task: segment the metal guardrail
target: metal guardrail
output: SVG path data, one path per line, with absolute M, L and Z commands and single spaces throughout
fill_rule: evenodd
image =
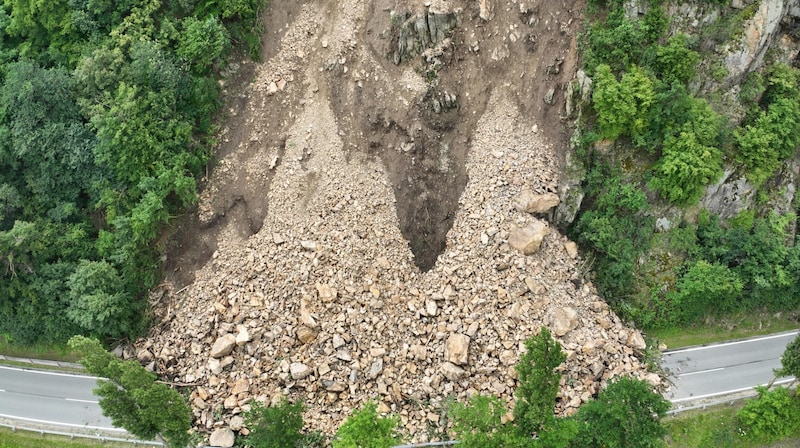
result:
M 68 437 L 72 439 L 77 438 L 91 439 L 98 440 L 102 442 L 110 442 L 129 443 L 135 446 L 164 446 L 163 443 L 156 441 L 146 441 L 135 439 L 106 436 L 97 434 L 91 434 L 75 432 L 68 432 L 56 431 L 47 429 L 30 427 L 11 423 L 0 422 L 0 426 L 9 428 L 15 432 L 18 430 L 36 433 L 43 435 L 47 434 Z

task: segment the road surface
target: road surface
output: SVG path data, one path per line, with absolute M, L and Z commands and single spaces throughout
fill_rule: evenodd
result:
M 734 394 L 751 390 L 757 385 L 764 385 L 770 382 L 774 377 L 773 369 L 780 368 L 780 359 L 788 343 L 797 337 L 798 331 L 794 331 L 705 346 L 680 349 L 664 352 L 662 358 L 662 366 L 667 372 L 674 386 L 666 395 L 667 399 L 676 404 Z M 781 378 L 774 384 L 783 384 L 791 382 L 794 378 Z
M 123 433 L 122 429 L 114 428 L 109 419 L 103 415 L 97 400 L 92 391 L 96 386 L 97 378 L 89 376 L 0 366 L 0 418 L 43 425 Z

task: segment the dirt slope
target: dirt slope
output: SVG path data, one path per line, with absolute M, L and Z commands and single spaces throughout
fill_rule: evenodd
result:
M 536 193 L 557 192 L 559 168 L 565 152 L 564 89 L 576 71 L 575 38 L 580 29 L 582 1 L 317 1 L 274 2 L 267 13 L 264 63 L 245 65 L 228 84 L 228 116 L 220 135 L 219 160 L 210 175 L 197 212 L 172 244 L 167 261 L 168 286 L 154 296 L 160 325 L 138 347 L 139 358 L 170 379 L 193 385 L 192 397 L 198 430 L 240 429 L 240 414 L 251 398 L 273 403 L 282 396 L 305 400 L 312 427 L 333 433 L 351 410 L 370 398 L 380 401 L 382 410 L 397 412 L 415 441 L 441 437 L 440 404 L 449 395 L 461 399 L 477 392 L 496 394 L 511 402 L 515 383 L 514 368 L 522 341 L 546 324 L 556 333 L 568 354 L 557 411 L 569 413 L 594 395 L 609 378 L 625 374 L 647 376 L 634 352 L 644 347 L 640 334 L 623 326 L 582 277 L 572 243 L 552 228 L 536 254 L 526 256 L 508 246 L 509 233 L 538 219 L 513 205 L 524 188 Z

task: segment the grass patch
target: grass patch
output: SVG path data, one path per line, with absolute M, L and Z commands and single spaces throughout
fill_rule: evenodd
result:
M 719 342 L 798 329 L 798 313 L 759 313 L 751 312 L 716 318 L 709 318 L 704 322 L 684 328 L 677 328 L 661 330 L 649 330 L 650 335 L 671 349 Z
M 23 346 L 11 343 L 4 337 L 0 337 L 0 354 L 12 357 L 40 359 L 67 362 L 77 362 L 79 358 L 78 354 L 74 354 L 66 345 L 45 345 Z
M 12 431 L 11 429 L 2 427 L 0 430 L 0 448 L 92 448 L 96 447 L 115 448 L 129 448 L 135 445 L 127 443 L 111 442 L 103 442 L 98 440 L 86 439 L 71 439 L 67 437 L 51 435 L 41 435 L 38 433 L 27 431 Z
M 786 448 L 800 446 L 800 429 L 799 427 L 793 437 L 770 444 L 766 444 L 759 440 L 755 440 L 739 427 L 736 417 L 736 412 L 743 406 L 744 402 L 738 402 L 732 406 L 726 405 L 709 408 L 704 411 L 697 410 L 680 413 L 676 416 L 663 419 L 663 423 L 668 432 L 666 443 L 667 447 L 684 448 L 705 448 L 709 447 L 720 448 Z

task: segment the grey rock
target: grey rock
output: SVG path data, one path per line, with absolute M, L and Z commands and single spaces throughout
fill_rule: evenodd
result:
M 210 354 L 211 358 L 221 358 L 230 354 L 233 350 L 236 345 L 236 337 L 229 333 L 220 337 L 216 340 L 212 346 Z
M 232 430 L 228 428 L 222 429 L 217 429 L 213 431 L 209 439 L 209 444 L 214 447 L 227 448 L 233 447 L 235 442 L 235 436 Z
M 519 251 L 525 255 L 530 255 L 538 251 L 544 238 L 549 232 L 548 226 L 542 221 L 536 220 L 525 227 L 516 227 L 512 229 L 509 235 L 508 242 L 509 246 L 514 249 Z
M 445 347 L 445 360 L 454 364 L 465 365 L 468 363 L 468 349 L 470 341 L 469 337 L 463 334 L 453 333 L 447 339 Z

